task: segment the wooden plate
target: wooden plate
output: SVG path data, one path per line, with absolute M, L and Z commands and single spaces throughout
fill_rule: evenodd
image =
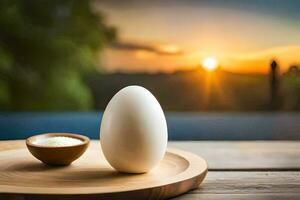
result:
M 10 150 L 0 152 L 0 199 L 63 199 L 148 199 L 165 199 L 179 195 L 197 187 L 203 180 L 207 172 L 207 165 L 204 159 L 191 153 L 174 149 L 169 149 L 161 163 L 154 169 L 148 173 L 142 174 L 131 174 L 119 173 L 112 169 L 106 161 L 99 147 L 89 148 L 83 156 L 69 166 L 63 167 L 51 167 L 43 164 L 32 156 L 27 149 Z

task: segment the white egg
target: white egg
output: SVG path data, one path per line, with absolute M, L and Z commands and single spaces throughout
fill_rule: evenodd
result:
M 122 89 L 116 94 L 113 97 L 108 104 L 103 115 L 100 131 L 101 147 L 105 157 L 112 167 L 119 171 L 131 173 L 142 173 L 147 172 L 159 163 L 164 156 L 166 150 L 168 137 L 167 124 L 163 111 L 159 103 L 153 95 L 145 88 L 138 86 L 129 86 Z

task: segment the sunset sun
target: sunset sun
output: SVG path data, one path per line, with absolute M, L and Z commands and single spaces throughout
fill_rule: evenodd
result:
M 213 71 L 217 68 L 218 64 L 217 60 L 215 58 L 211 57 L 207 57 L 203 59 L 202 64 L 203 68 L 208 71 Z

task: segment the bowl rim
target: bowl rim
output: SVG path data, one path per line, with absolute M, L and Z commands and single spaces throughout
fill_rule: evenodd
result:
M 26 145 L 29 146 L 39 148 L 54 149 L 52 148 L 58 149 L 69 148 L 81 146 L 88 145 L 90 141 L 90 139 L 86 136 L 79 134 L 75 133 L 57 132 L 52 132 L 50 133 L 44 133 L 31 136 L 26 139 Z M 33 141 L 39 138 L 44 138 L 55 137 L 57 136 L 62 136 L 69 137 L 81 140 L 82 142 L 82 143 L 74 145 L 62 146 L 49 146 L 34 144 Z

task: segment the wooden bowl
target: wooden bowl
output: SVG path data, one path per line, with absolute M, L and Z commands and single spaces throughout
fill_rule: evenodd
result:
M 26 145 L 31 154 L 39 160 L 46 164 L 51 165 L 68 165 L 70 164 L 81 156 L 86 150 L 88 146 L 90 141 L 88 137 L 81 135 L 77 134 L 63 133 L 45 133 L 47 134 L 42 134 L 33 136 L 28 138 L 26 141 Z M 81 140 L 83 142 L 81 143 L 76 145 L 68 146 L 62 146 L 56 147 L 40 145 L 33 143 L 38 139 L 47 138 L 51 137 L 55 137 L 56 136 L 62 136 L 69 137 Z

